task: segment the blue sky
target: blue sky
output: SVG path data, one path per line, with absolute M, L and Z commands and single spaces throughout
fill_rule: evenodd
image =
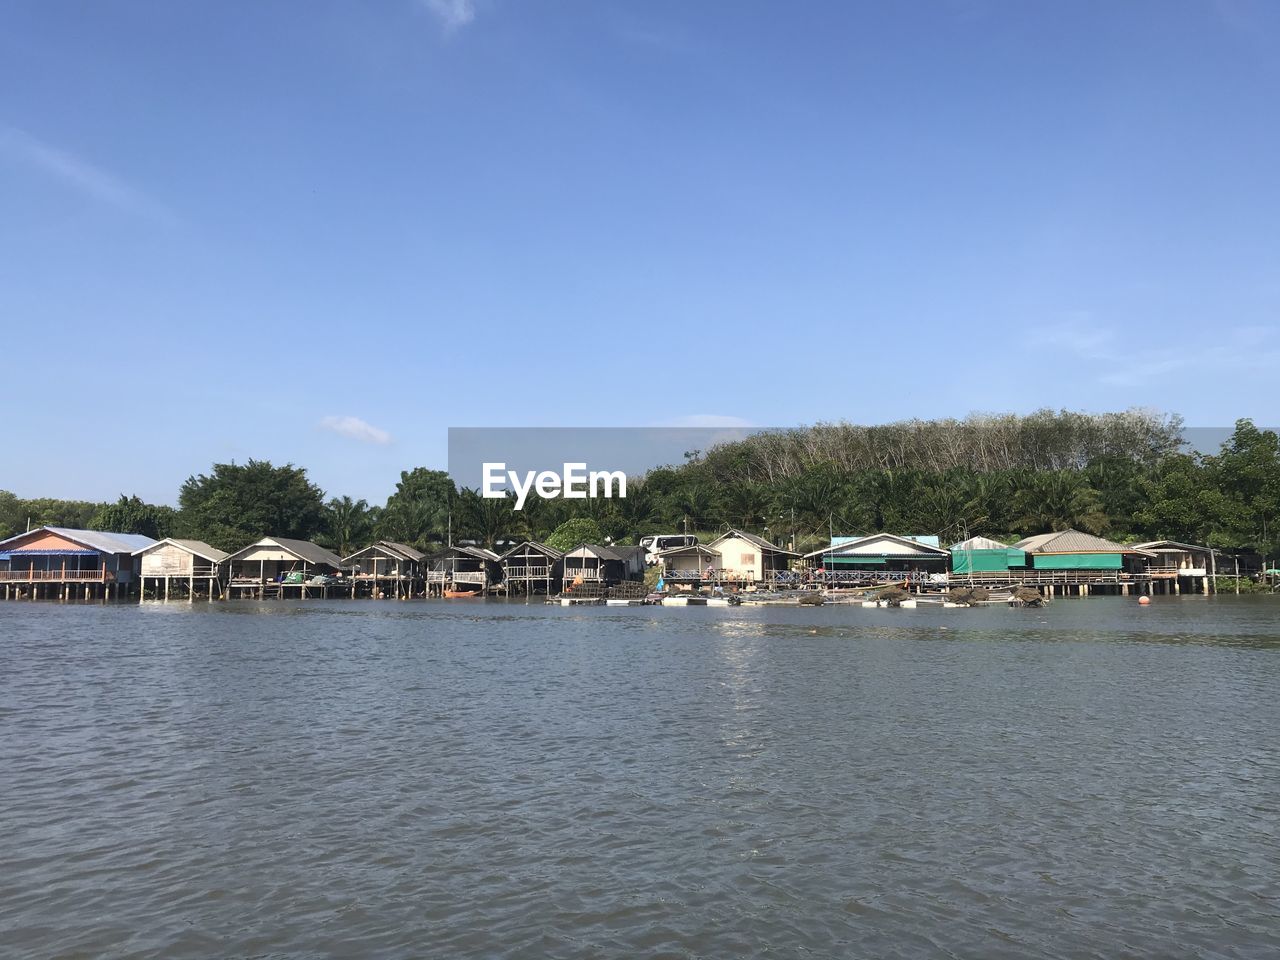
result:
M 7 402 L 0 486 L 24 496 L 113 497 L 122 491 L 171 502 L 182 479 L 218 461 L 256 457 L 303 464 L 327 491 L 383 500 L 404 466 L 444 466 L 448 425 L 790 424 L 840 418 L 863 422 L 1052 406 L 1094 410 L 1153 405 L 1205 426 L 1274 415 L 1280 360 L 1280 5 L 1264 0 L 1101 2 L 718 3 L 501 0 L 317 0 L 252 4 L 14 0 L 0 5 L 0 330 Z

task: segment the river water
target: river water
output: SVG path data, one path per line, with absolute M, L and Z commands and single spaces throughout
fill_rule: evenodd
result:
M 574 608 L 478 601 L 76 605 L 0 603 L 0 954 L 18 957 L 980 957 L 1280 957 L 1280 598 L 1165 597 L 1143 610 L 1130 598 L 1063 599 L 1042 610 L 866 610 L 859 608 Z

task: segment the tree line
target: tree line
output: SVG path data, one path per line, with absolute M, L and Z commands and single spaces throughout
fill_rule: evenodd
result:
M 0 490 L 0 535 L 46 524 L 199 539 L 230 551 L 268 534 L 317 541 L 344 555 L 376 539 L 399 541 L 430 551 L 452 541 L 490 546 L 527 539 L 567 544 L 588 541 L 630 542 L 647 533 L 688 531 L 710 537 L 732 525 L 804 551 L 825 544 L 831 533 L 937 533 L 949 542 L 977 534 L 1004 540 L 1071 527 L 1123 541 L 1167 538 L 1274 555 L 1280 547 L 1280 440 L 1244 419 L 1215 454 L 1187 452 L 1177 417 L 1135 411 L 1103 415 L 1042 411 L 1028 416 L 973 416 L 962 420 L 912 421 L 869 428 L 837 423 L 755 435 L 705 451 L 687 451 L 684 463 L 656 468 L 629 481 L 626 499 L 530 500 L 516 513 L 508 501 L 482 498 L 477 490 L 457 487 L 446 472 L 419 467 L 403 471 L 394 491 L 382 505 L 347 496 L 327 497 L 302 467 L 252 460 L 245 464 L 218 464 L 182 484 L 176 509 L 123 495 L 114 503 L 19 499 Z

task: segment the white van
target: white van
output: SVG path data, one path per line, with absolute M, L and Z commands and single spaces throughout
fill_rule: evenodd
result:
M 669 535 L 652 535 L 641 537 L 638 544 L 646 550 L 646 563 L 651 566 L 657 564 L 657 554 L 662 551 L 674 548 L 693 546 L 699 543 L 698 537 L 694 535 L 682 534 L 673 534 Z

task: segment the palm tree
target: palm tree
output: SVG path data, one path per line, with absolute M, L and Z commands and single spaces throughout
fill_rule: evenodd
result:
M 1016 490 L 1014 498 L 1022 527 L 1027 534 L 1056 531 L 1072 528 L 1098 534 L 1106 530 L 1107 520 L 1097 493 L 1085 480 L 1080 472 L 1069 469 L 1055 471 L 1031 474 L 1026 482 Z
M 395 499 L 382 513 L 377 528 L 383 538 L 425 548 L 430 540 L 442 540 L 448 521 L 448 516 L 441 518 L 439 504 L 426 498 Z
M 718 492 L 712 487 L 695 482 L 683 485 L 674 492 L 670 501 L 671 505 L 679 514 L 686 529 L 691 525 L 693 529 L 712 529 L 720 524 Z
M 757 528 L 763 524 L 771 506 L 771 492 L 762 484 L 750 481 L 743 481 L 729 486 L 725 494 L 725 516 L 729 523 L 745 529 Z
M 330 499 L 326 507 L 326 527 L 328 538 L 334 549 L 341 556 L 346 556 L 359 546 L 365 545 L 370 537 L 377 517 L 376 507 L 372 510 L 365 499 L 356 500 L 346 495 Z
M 477 538 L 488 548 L 493 549 L 499 540 L 505 538 L 516 525 L 513 518 L 514 495 L 509 491 L 503 498 L 485 498 L 476 489 L 464 488 L 459 492 L 457 521 L 460 530 Z

